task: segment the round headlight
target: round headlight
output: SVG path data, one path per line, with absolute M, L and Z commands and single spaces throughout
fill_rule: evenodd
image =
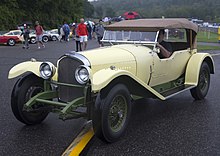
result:
M 82 65 L 80 66 L 76 69 L 75 76 L 76 79 L 78 83 L 83 84 L 84 84 L 89 81 L 90 73 L 90 69 L 86 66 Z
M 49 79 L 53 77 L 55 73 L 55 68 L 53 64 L 49 62 L 45 62 L 41 64 L 40 67 L 40 74 L 43 79 Z

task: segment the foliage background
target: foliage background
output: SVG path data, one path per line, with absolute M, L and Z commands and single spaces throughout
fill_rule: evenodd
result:
M 47 29 L 51 28 L 55 28 L 59 25 L 63 24 L 64 21 L 70 23 L 78 21 L 81 17 L 88 18 L 94 18 L 98 19 L 107 16 L 111 17 L 123 15 L 124 12 L 131 11 L 135 11 L 139 13 L 142 18 L 167 17 L 173 17 L 196 18 L 203 19 L 204 21 L 220 23 L 220 0 L 94 0 L 90 2 L 87 0 L 0 0 L 0 30 L 4 30 L 15 29 L 17 25 L 27 23 L 33 23 L 37 20 Z
M 78 21 L 82 17 L 89 16 L 93 14 L 94 8 L 87 0 L 0 0 L 0 30 L 5 30 L 14 29 L 20 24 L 29 23 L 33 24 L 37 19 L 44 27 L 49 28 L 55 28 L 59 26 L 57 25 L 63 24 L 64 21 L 69 22 L 67 23 Z
M 91 3 L 94 5 L 95 9 L 95 16 L 101 17 L 106 16 L 112 16 L 112 14 L 117 15 L 123 15 L 124 12 L 129 11 L 135 11 L 139 13 L 143 18 L 147 18 L 162 17 L 162 16 L 169 17 L 176 17 L 193 18 L 191 17 L 202 19 L 206 21 L 213 21 L 220 22 L 219 18 L 220 16 L 220 0 L 110 0 L 112 1 L 106 0 L 96 0 Z M 107 10 L 112 10 L 113 11 L 109 11 Z

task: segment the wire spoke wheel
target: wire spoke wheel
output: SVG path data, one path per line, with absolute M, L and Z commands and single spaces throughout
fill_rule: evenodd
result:
M 196 100 L 200 100 L 204 99 L 208 92 L 210 84 L 210 69 L 207 63 L 205 62 L 203 62 L 200 69 L 199 78 L 197 87 L 194 88 L 190 90 L 191 94 L 194 98 Z
M 123 96 L 117 95 L 119 96 L 117 96 L 113 99 L 109 113 L 109 117 L 108 121 L 109 123 L 109 127 L 110 127 L 112 131 L 117 132 L 122 128 L 125 122 L 127 115 L 127 108 L 128 110 L 126 100 Z
M 201 90 L 202 91 L 206 90 L 208 85 L 209 77 L 209 72 L 208 74 L 207 70 L 202 70 L 199 80 L 199 87 Z
M 130 93 L 126 86 L 123 84 L 116 84 L 116 85 L 99 93 L 96 99 L 96 101 L 92 110 L 94 110 L 92 112 L 93 128 L 96 136 L 105 141 L 110 142 L 114 142 L 118 140 L 125 132 L 130 118 L 131 112 L 131 100 Z

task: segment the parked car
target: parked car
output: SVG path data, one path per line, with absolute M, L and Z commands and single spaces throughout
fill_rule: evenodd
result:
M 6 44 L 10 46 L 14 46 L 15 44 L 24 40 L 22 36 L 20 36 L 22 32 L 20 31 L 22 30 L 14 30 L 10 31 L 0 36 L 0 43 Z
M 137 20 L 129 20 L 123 21 L 107 26 L 102 42 L 111 46 L 109 46 L 81 52 L 73 52 L 63 55 L 57 62 L 57 66 L 47 61 L 44 62 L 33 60 L 21 63 L 13 67 L 9 72 L 9 79 L 20 77 L 13 89 L 11 97 L 11 104 L 12 110 L 16 118 L 21 122 L 28 125 L 33 125 L 41 123 L 47 117 L 48 113 L 53 112 L 58 114 L 60 119 L 64 120 L 82 117 L 92 120 L 93 128 L 96 136 L 108 142 L 112 142 L 116 141 L 124 134 L 130 118 L 132 106 L 131 105 L 132 99 L 145 98 L 155 98 L 161 100 L 166 100 L 185 91 L 190 91 L 192 96 L 195 100 L 201 100 L 205 98 L 208 92 L 210 84 L 210 74 L 214 74 L 214 63 L 210 54 L 206 53 L 197 53 L 196 44 L 196 37 L 199 27 L 186 19 L 139 19 Z M 172 55 L 168 58 L 160 59 L 158 55 L 160 51 L 156 45 L 159 32 L 162 29 L 174 29 L 184 32 L 183 38 L 166 36 L 166 41 L 172 45 L 173 51 Z
M 35 44 L 36 42 L 36 35 L 35 31 L 32 31 L 29 35 L 29 41 L 31 44 Z M 42 41 L 46 43 L 47 42 L 49 41 L 50 35 L 46 32 L 44 32 L 42 37 Z
M 59 29 L 53 29 L 49 31 L 48 30 L 49 38 L 49 39 L 53 41 L 57 41 L 59 37 L 58 30 Z

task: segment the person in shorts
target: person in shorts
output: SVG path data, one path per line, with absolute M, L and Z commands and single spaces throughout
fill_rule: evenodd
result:
M 36 36 L 36 40 L 38 47 L 38 49 L 40 49 L 42 45 L 43 49 L 45 46 L 42 41 L 43 31 L 44 31 L 42 26 L 40 25 L 38 21 L 35 22 L 36 27 L 35 25 Z
M 83 47 L 83 50 L 86 50 L 88 38 L 88 32 L 86 24 L 84 24 L 84 20 L 82 17 L 80 20 L 80 23 L 77 28 L 77 34 L 78 34 L 80 39 L 81 47 Z

